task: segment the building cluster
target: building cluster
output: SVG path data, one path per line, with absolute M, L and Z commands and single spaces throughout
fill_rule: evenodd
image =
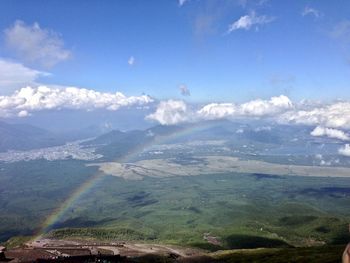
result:
M 95 148 L 91 146 L 84 146 L 78 142 L 72 142 L 64 145 L 44 148 L 35 149 L 31 150 L 23 151 L 12 151 L 4 152 L 0 153 L 0 162 L 10 163 L 14 162 L 23 161 L 28 161 L 40 159 L 44 159 L 49 161 L 69 159 L 83 160 L 86 161 L 95 160 L 104 157 L 100 154 L 95 153 Z

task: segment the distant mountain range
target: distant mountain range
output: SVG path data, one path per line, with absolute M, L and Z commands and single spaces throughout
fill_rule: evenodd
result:
M 66 141 L 64 139 L 44 129 L 38 128 L 34 126 L 25 124 L 9 124 L 4 122 L 0 122 L 0 151 L 17 150 L 30 150 L 30 149 L 46 147 L 59 145 L 64 143 Z
M 96 138 L 85 143 L 96 146 L 97 153 L 103 154 L 106 160 L 118 158 L 124 156 L 137 148 L 153 142 L 158 144 L 181 143 L 186 143 L 194 141 L 224 140 L 227 147 L 234 151 L 247 154 L 270 155 L 281 155 L 292 154 L 296 155 L 333 154 L 337 154 L 338 149 L 343 142 L 335 139 L 316 137 L 310 135 L 313 127 L 306 126 L 269 124 L 269 123 L 256 121 L 254 122 L 234 122 L 226 120 L 214 121 L 208 121 L 178 125 L 168 125 L 170 126 L 159 125 L 143 130 L 133 130 L 127 131 L 113 130 L 109 132 L 98 126 L 92 126 L 75 131 L 67 132 L 63 134 L 59 134 L 27 124 L 11 124 L 0 121 L 0 152 L 11 150 L 26 150 L 61 145 L 67 142 L 77 140 L 96 137 Z
M 109 131 L 96 125 L 83 128 L 76 130 L 67 131 L 61 132 L 54 132 L 28 124 L 19 123 L 15 124 L 0 121 L 0 152 L 4 152 L 10 150 L 28 150 L 61 145 L 68 142 L 95 137 L 105 133 Z

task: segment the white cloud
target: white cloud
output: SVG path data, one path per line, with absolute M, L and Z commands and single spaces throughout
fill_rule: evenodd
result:
M 165 101 L 161 101 L 157 107 L 156 111 L 153 113 L 147 116 L 146 119 L 156 121 L 163 125 L 170 125 L 179 123 L 189 121 L 190 115 L 191 115 L 188 111 L 188 107 L 184 101 L 174 100 L 169 100 Z
M 37 79 L 41 76 L 47 76 L 51 74 L 39 71 L 23 66 L 22 64 L 9 61 L 0 58 L 0 94 L 4 94 L 10 92 L 11 92 L 24 86 L 31 85 L 35 83 Z
M 226 118 L 235 114 L 237 110 L 235 104 L 231 103 L 213 103 L 206 105 L 203 107 L 197 112 L 200 117 L 204 119 L 217 119 Z
M 270 115 L 282 112 L 293 107 L 292 103 L 288 97 L 283 95 L 281 95 L 277 97 L 273 97 L 269 100 L 265 100 L 259 99 L 255 100 L 242 104 L 240 108 L 241 108 L 240 111 L 242 115 L 258 116 Z
M 133 66 L 135 64 L 135 60 L 134 56 L 131 56 L 128 60 L 128 64 L 131 66 Z
M 236 105 L 232 103 L 212 103 L 205 106 L 198 111 L 199 116 L 205 119 L 233 118 L 234 117 L 260 117 L 272 115 L 283 112 L 293 107 L 293 105 L 289 98 L 283 95 L 277 97 L 273 97 L 269 100 L 256 99 L 240 105 Z
M 186 96 L 190 96 L 190 91 L 186 85 L 185 84 L 181 84 L 179 87 L 179 88 L 181 95 Z
M 20 117 L 26 117 L 30 115 L 28 112 L 29 111 L 23 110 L 19 112 L 18 112 L 17 116 Z
M 310 134 L 313 136 L 318 136 L 316 137 L 322 136 L 326 136 L 330 138 L 333 138 L 341 140 L 348 141 L 350 140 L 350 137 L 344 132 L 340 130 L 336 129 L 323 127 L 321 126 L 317 126 Z
M 316 18 L 318 18 L 323 14 L 318 10 L 309 6 L 306 6 L 303 10 L 301 14 L 302 14 L 302 16 L 312 15 Z
M 350 102 L 335 102 L 335 103 L 323 105 L 313 105 L 309 106 L 305 105 L 301 105 L 306 109 L 300 109 L 292 111 L 286 112 L 279 117 L 280 121 L 290 123 L 302 124 L 311 125 L 318 125 L 333 128 L 341 128 L 350 129 Z
M 230 103 L 210 103 L 199 108 L 191 104 L 191 111 L 184 101 L 176 101 L 170 100 L 165 102 L 161 102 L 156 112 L 147 119 L 158 120 L 161 124 L 189 121 L 212 120 L 225 118 L 232 119 L 241 118 L 268 119 L 277 123 L 292 124 L 299 124 L 326 127 L 324 131 L 325 136 L 335 136 L 345 139 L 336 129 L 350 129 L 350 102 L 342 102 L 338 101 L 333 103 L 325 104 L 304 101 L 300 103 L 294 103 L 285 95 L 271 97 L 269 100 L 257 99 L 240 104 Z M 313 134 L 316 135 L 321 129 L 316 129 Z M 172 114 L 176 114 L 175 118 Z
M 342 155 L 350 157 L 350 145 L 348 144 L 346 144 L 338 150 L 338 153 Z
M 241 17 L 236 21 L 229 25 L 229 27 L 227 33 L 230 33 L 236 30 L 242 29 L 247 30 L 251 29 L 252 26 L 256 26 L 260 25 L 267 24 L 273 21 L 275 18 L 264 15 L 259 16 L 253 11 L 248 15 L 246 15 Z
M 71 52 L 64 48 L 64 43 L 59 34 L 51 30 L 41 28 L 39 24 L 35 23 L 32 25 L 27 25 L 21 21 L 16 21 L 13 26 L 7 28 L 4 32 L 6 45 L 12 50 L 21 58 L 28 62 L 38 64 L 45 67 L 51 67 L 60 62 L 66 60 L 71 57 Z
M 225 103 L 211 103 L 204 106 L 196 111 L 190 110 L 184 101 L 169 100 L 167 101 L 161 101 L 154 113 L 147 116 L 146 119 L 157 121 L 162 124 L 174 124 L 182 122 L 188 122 L 204 120 L 210 120 L 226 118 L 250 118 L 248 117 L 259 118 L 270 117 L 275 116 L 280 113 L 293 108 L 293 105 L 287 96 L 282 95 L 277 97 L 273 97 L 268 100 L 257 99 L 243 104 Z
M 0 96 L 0 116 L 5 117 L 17 115 L 23 117 L 28 116 L 31 112 L 43 110 L 64 109 L 78 109 L 91 110 L 100 108 L 114 111 L 122 107 L 146 105 L 154 101 L 153 99 L 146 95 L 138 96 L 132 96 L 128 97 L 119 92 L 113 93 L 107 93 L 81 88 L 72 87 L 58 88 L 43 86 L 39 86 L 35 88 L 29 87 L 23 88 L 8 96 Z

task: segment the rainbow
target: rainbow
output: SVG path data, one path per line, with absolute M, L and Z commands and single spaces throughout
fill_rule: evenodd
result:
M 99 172 L 87 180 L 72 192 L 66 200 L 56 209 L 48 216 L 39 229 L 39 232 L 35 235 L 34 240 L 38 240 L 53 229 L 54 225 L 58 223 L 64 216 L 74 205 L 79 200 L 86 194 L 99 182 L 103 180 L 105 174 Z M 196 132 L 203 131 L 218 125 L 218 122 L 205 122 L 207 123 L 194 124 L 185 126 L 173 133 L 168 134 L 161 136 L 156 136 L 154 139 L 147 143 L 135 148 L 122 157 L 115 160 L 115 162 L 119 162 L 126 163 L 136 159 L 139 154 L 155 145 L 163 144 L 170 141 L 178 139 L 182 137 L 190 135 Z
M 40 232 L 39 233 L 35 235 L 34 240 L 37 240 L 50 231 L 54 225 L 58 223 L 63 217 L 66 213 L 76 202 L 78 200 L 87 193 L 100 181 L 101 181 L 104 175 L 101 173 L 97 173 L 86 181 L 73 191 L 67 199 L 56 209 L 54 211 L 50 216 L 48 216 L 40 228 Z

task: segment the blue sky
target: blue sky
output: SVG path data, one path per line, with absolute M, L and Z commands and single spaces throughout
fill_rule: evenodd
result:
M 349 98 L 348 88 L 350 81 L 350 37 L 345 35 L 350 32 L 348 27 L 343 28 L 344 35 L 333 36 L 338 24 L 350 20 L 350 1 L 294 1 L 272 1 L 187 0 L 182 6 L 177 0 L 122 1 L 0 1 L 0 27 L 3 31 L 19 20 L 28 26 L 38 23 L 42 29 L 50 30 L 58 34 L 64 44 L 64 48 L 70 52 L 70 57 L 50 68 L 43 68 L 35 63 L 25 61 L 4 44 L 3 35 L 0 56 L 20 63 L 31 68 L 52 73 L 49 77 L 40 78 L 40 82 L 47 84 L 70 85 L 102 91 L 120 91 L 129 95 L 137 95 L 143 92 L 160 99 L 171 98 L 182 98 L 177 87 L 184 83 L 192 93 L 186 99 L 193 102 L 220 101 L 232 101 L 239 102 L 255 98 L 267 98 L 274 95 L 284 94 L 294 99 L 317 99 L 326 100 L 340 98 Z M 227 33 L 230 24 L 253 12 L 258 17 L 264 16 L 272 20 L 265 24 L 256 24 L 247 29 L 242 28 Z M 306 7 L 319 12 L 302 15 Z M 131 67 L 127 61 L 133 55 L 135 62 Z

